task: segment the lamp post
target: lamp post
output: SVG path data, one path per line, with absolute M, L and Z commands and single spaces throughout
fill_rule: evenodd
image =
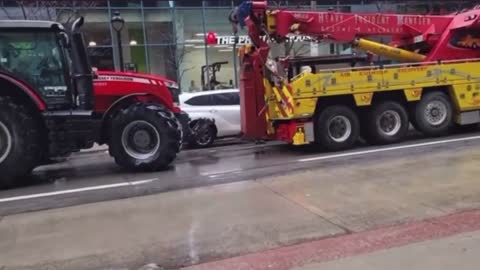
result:
M 111 23 L 112 27 L 116 32 L 117 36 L 117 42 L 119 54 L 120 70 L 120 71 L 124 71 L 123 54 L 122 50 L 121 33 L 125 23 L 124 19 L 120 16 L 120 12 L 115 10 L 114 15 L 111 19 Z

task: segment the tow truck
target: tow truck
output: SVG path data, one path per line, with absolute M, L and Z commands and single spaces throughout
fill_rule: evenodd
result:
M 410 124 L 427 136 L 441 136 L 457 125 L 471 125 L 480 122 L 480 50 L 467 40 L 476 40 L 480 35 L 480 7 L 446 15 L 422 15 L 366 13 L 348 13 L 333 11 L 316 11 L 277 9 L 269 9 L 266 1 L 245 1 L 228 16 L 235 34 L 241 28 L 246 27 L 252 44 L 240 47 L 242 132 L 246 138 L 280 140 L 294 145 L 315 144 L 329 150 L 343 150 L 353 147 L 361 135 L 370 144 L 386 144 L 398 142 L 405 138 Z M 308 68 L 292 76 L 289 62 L 300 63 L 287 57 L 272 60 L 270 56 L 271 43 L 283 43 L 291 35 L 309 36 L 315 42 L 327 42 L 349 43 L 357 49 L 394 60 L 397 63 L 386 65 L 373 65 L 367 64 L 337 69 L 317 69 L 313 63 L 304 62 Z M 379 37 L 387 37 L 392 40 L 388 45 L 374 40 Z

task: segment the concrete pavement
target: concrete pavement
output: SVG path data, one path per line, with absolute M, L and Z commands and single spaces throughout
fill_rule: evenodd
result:
M 383 270 L 387 269 L 392 270 L 450 270 L 454 269 L 459 270 L 476 270 L 479 268 L 480 240 L 480 231 L 476 231 L 455 235 L 450 237 L 432 240 L 380 251 L 364 255 L 355 256 L 321 264 L 309 264 L 291 270 L 349 270 L 353 269 L 362 270 Z
M 359 156 L 346 160 L 332 160 L 306 171 L 242 182 L 173 191 L 154 195 L 36 212 L 5 216 L 0 222 L 0 269 L 119 269 L 135 269 L 147 263 L 156 263 L 167 268 L 175 268 L 249 254 L 254 254 L 323 239 L 338 239 L 355 236 L 366 231 L 439 217 L 466 210 L 480 208 L 480 186 L 477 181 L 480 170 L 480 145 L 460 145 L 455 148 L 434 146 L 405 152 L 401 154 Z M 480 219 L 473 215 L 474 222 L 467 226 L 469 230 L 480 225 Z M 244 269 L 285 269 L 281 268 L 257 268 Z M 464 223 L 459 223 L 458 228 L 465 228 Z M 318 263 L 312 260 L 302 264 Z M 442 226 L 442 228 L 457 228 L 453 226 Z M 454 233 L 466 231 L 455 229 Z M 237 268 L 216 268 L 220 269 L 243 269 Z M 345 240 L 344 245 L 349 246 L 349 242 Z

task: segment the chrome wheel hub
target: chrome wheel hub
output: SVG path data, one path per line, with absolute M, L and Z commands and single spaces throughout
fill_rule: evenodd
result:
M 378 126 L 380 132 L 385 135 L 388 136 L 393 136 L 399 132 L 401 128 L 402 123 L 401 122 L 401 117 L 399 113 L 393 110 L 387 110 L 381 114 L 377 121 L 377 128 Z
M 160 147 L 160 136 L 156 128 L 151 124 L 146 121 L 141 120 L 137 120 L 130 123 L 125 127 L 122 133 L 122 145 L 127 154 L 132 157 L 136 159 L 145 160 L 153 157 L 157 152 Z
M 4 123 L 0 122 L 0 163 L 1 163 L 6 160 L 12 149 L 12 136 L 6 125 Z
M 339 143 L 347 141 L 350 136 L 351 136 L 352 132 L 352 125 L 350 121 L 347 117 L 340 115 L 339 115 L 330 119 L 328 123 L 328 134 L 330 138 L 334 141 Z

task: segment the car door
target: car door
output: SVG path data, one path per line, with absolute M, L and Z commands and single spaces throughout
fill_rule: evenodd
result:
M 212 113 L 216 114 L 222 120 L 217 125 L 218 132 L 224 134 L 221 136 L 230 136 L 239 135 L 241 126 L 240 123 L 240 112 L 239 97 L 238 93 L 232 92 L 227 92 L 225 93 L 218 93 L 212 96 L 212 102 L 215 104 L 211 107 Z

